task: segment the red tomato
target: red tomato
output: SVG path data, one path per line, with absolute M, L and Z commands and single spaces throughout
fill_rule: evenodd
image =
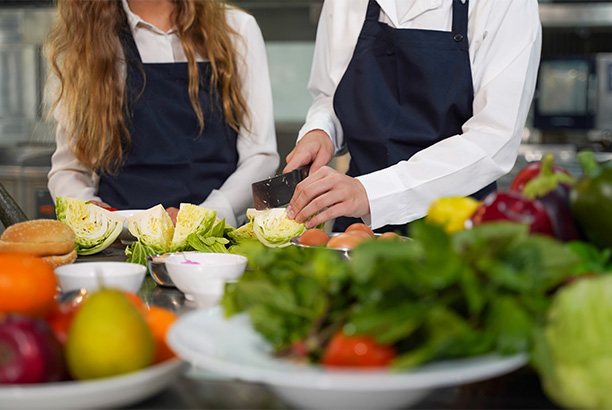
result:
M 347 336 L 342 332 L 337 332 L 328 343 L 322 356 L 321 363 L 327 366 L 373 367 L 388 366 L 397 356 L 396 349 L 392 346 L 382 345 L 376 342 L 372 337 L 367 335 L 359 336 Z
M 329 240 L 329 236 L 322 230 L 317 228 L 311 228 L 302 233 L 298 241 L 300 244 L 314 246 L 325 246 Z
M 66 309 L 63 311 L 57 308 L 46 318 L 46 322 L 48 323 L 56 338 L 63 347 L 67 342 L 69 330 L 77 310 L 78 310 L 78 306 L 75 306 L 69 309 Z
M 367 233 L 370 237 L 374 237 L 375 236 L 373 231 L 366 225 L 362 223 L 354 223 L 345 229 L 345 232 L 358 231 L 362 231 Z

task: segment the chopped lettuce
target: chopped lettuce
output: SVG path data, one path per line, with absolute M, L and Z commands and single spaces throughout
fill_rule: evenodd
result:
M 122 230 L 125 218 L 95 205 L 90 202 L 78 199 L 65 197 L 58 197 L 56 201 L 56 213 L 57 219 L 71 227 L 76 236 L 76 252 L 80 255 L 89 255 L 97 253 L 105 249 L 113 243 L 118 237 Z
M 216 221 L 216 212 L 200 206 L 186 203 L 182 203 L 178 212 L 176 226 L 174 230 L 171 247 L 173 251 L 183 251 L 187 249 L 189 245 L 188 240 L 189 235 L 196 232 L 207 232 L 212 228 Z
M 255 235 L 260 242 L 269 247 L 282 247 L 289 246 L 291 238 L 299 235 L 306 230 L 305 225 L 292 219 L 288 218 L 286 208 L 274 208 L 260 211 L 252 209 L 247 210 L 247 216 L 252 224 Z
M 159 204 L 147 210 L 128 217 L 128 231 L 137 238 L 139 242 L 150 248 L 156 253 L 161 253 L 169 251 L 171 247 L 172 240 L 174 233 L 174 226 L 170 217 L 163 206 Z
M 225 220 L 216 218 L 214 224 L 211 229 L 207 230 L 201 229 L 190 234 L 187 238 L 188 243 L 191 249 L 201 252 L 216 253 L 228 253 L 226 246 L 230 241 L 224 237 L 228 225 L 226 225 Z
M 227 235 L 233 242 L 237 244 L 242 242 L 246 240 L 258 240 L 253 229 L 253 225 L 252 222 L 248 222 L 236 229 L 230 230 Z
M 146 265 L 146 256 L 163 253 L 191 251 L 224 253 L 228 252 L 226 245 L 230 242 L 225 236 L 226 232 L 234 231 L 234 228 L 226 224 L 224 220 L 217 218 L 215 211 L 187 203 L 181 203 L 175 228 L 165 209 L 161 204 L 128 218 L 128 230 L 138 239 L 125 250 L 129 262 Z

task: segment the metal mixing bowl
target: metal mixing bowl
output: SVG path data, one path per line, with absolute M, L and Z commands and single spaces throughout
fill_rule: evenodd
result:
M 151 276 L 158 285 L 166 287 L 176 287 L 172 281 L 166 268 L 165 261 L 166 257 L 170 255 L 168 252 L 163 254 L 151 255 L 146 258 L 148 270 Z

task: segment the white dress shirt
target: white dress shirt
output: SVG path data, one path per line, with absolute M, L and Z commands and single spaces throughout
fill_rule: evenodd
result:
M 369 174 L 358 176 L 368 195 L 370 214 L 363 218 L 373 229 L 389 224 L 403 224 L 424 216 L 433 200 L 446 196 L 467 196 L 477 191 L 510 171 L 514 165 L 534 91 L 541 50 L 541 30 L 537 0 L 469 0 L 468 41 L 474 91 L 473 116 L 462 125 L 462 134 L 452 136 L 416 154 L 408 160 Z M 308 87 L 314 101 L 308 112 L 306 122 L 299 133 L 298 140 L 311 130 L 320 129 L 329 134 L 338 152 L 344 145 L 343 130 L 333 110 L 333 99 L 336 88 L 348 66 L 366 15 L 368 0 L 326 0 L 323 6 L 317 34 L 312 71 Z M 396 28 L 452 31 L 452 0 L 377 0 L 381 8 L 380 21 Z
M 243 128 L 239 131 L 237 141 L 238 163 L 235 171 L 218 190 L 213 190 L 207 198 L 199 205 L 217 211 L 218 218 L 225 218 L 226 222 L 236 227 L 246 221 L 246 209 L 252 206 L 251 183 L 274 175 L 279 164 L 274 123 L 271 87 L 265 46 L 261 32 L 255 20 L 251 15 L 234 8 L 228 8 L 226 14 L 228 24 L 238 34 L 233 38 L 238 60 L 238 73 L 242 92 L 250 114 L 250 132 Z M 92 170 L 82 165 L 74 156 L 67 140 L 60 104 L 55 114 L 58 124 L 56 135 L 57 147 L 53 156 L 48 185 L 52 198 L 63 196 L 88 200 L 104 201 L 97 194 L 99 178 Z M 173 29 L 165 33 L 145 21 L 130 11 L 127 1 L 123 0 L 124 8 L 128 15 L 129 24 L 143 63 L 160 63 L 187 62 L 186 57 L 179 38 Z M 205 61 L 200 56 L 197 61 Z

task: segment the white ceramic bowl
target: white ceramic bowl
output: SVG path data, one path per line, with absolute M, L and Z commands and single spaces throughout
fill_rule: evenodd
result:
M 137 240 L 129 231 L 128 228 L 128 223 L 127 218 L 138 213 L 144 211 L 140 209 L 132 209 L 130 210 L 123 210 L 113 211 L 113 213 L 117 214 L 126 218 L 124 222 L 123 228 L 121 233 L 119 236 L 121 243 L 125 245 L 128 245 Z
M 80 262 L 62 266 L 55 268 L 55 274 L 62 293 L 77 289 L 84 288 L 89 292 L 97 290 L 102 286 L 109 288 L 116 288 L 128 291 L 134 293 L 138 292 L 144 279 L 147 269 L 144 265 L 124 262 Z
M 211 306 L 218 302 L 223 294 L 226 282 L 236 281 L 246 270 L 247 258 L 241 255 L 218 253 L 185 252 L 170 254 L 165 260 L 166 268 L 173 283 L 180 291 L 184 293 L 187 300 L 194 301 L 199 305 Z

